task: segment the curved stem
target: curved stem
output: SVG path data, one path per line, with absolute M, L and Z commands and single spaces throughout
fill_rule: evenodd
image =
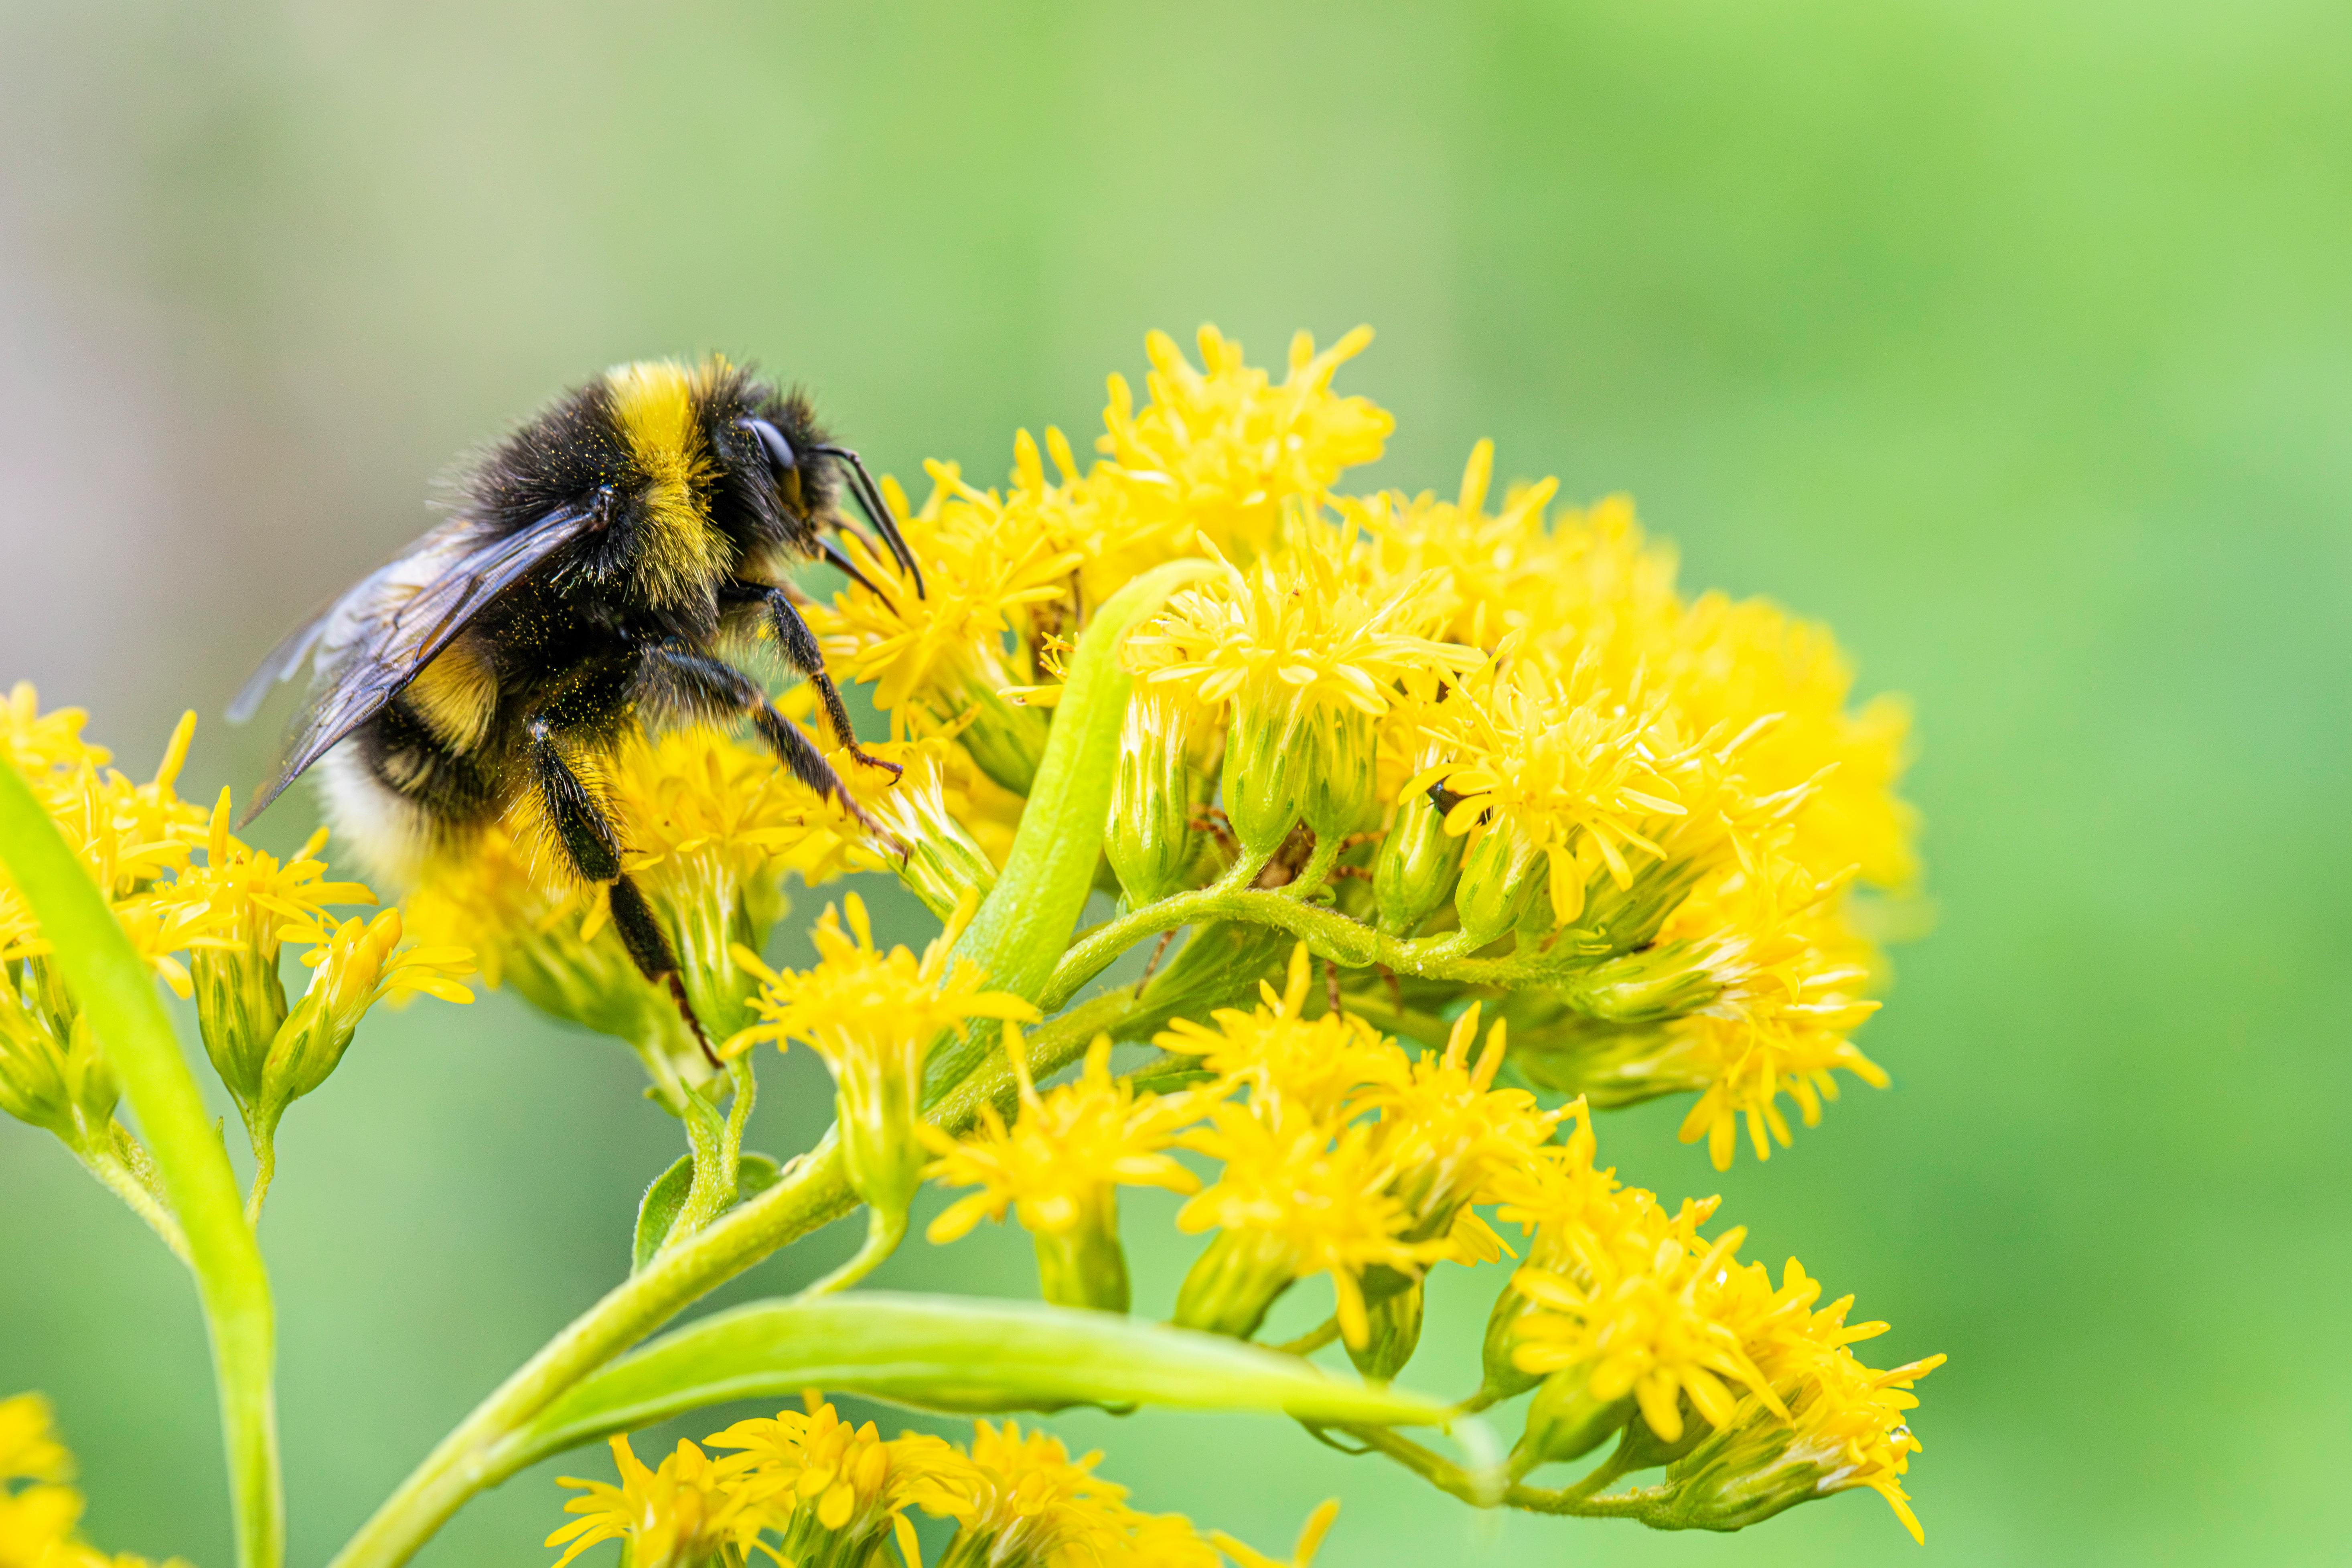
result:
M 868 1207 L 868 1235 L 857 1253 L 837 1269 L 797 1293 L 794 1300 L 809 1300 L 837 1292 L 859 1282 L 893 1254 L 906 1235 L 908 1218 L 904 1209 L 889 1213 Z
M 278 1568 L 283 1558 L 284 1518 L 274 1393 L 274 1308 L 266 1270 L 225 1149 L 150 976 L 97 885 L 14 765 L 0 761 L 0 857 L 54 948 L 51 960 L 118 1075 L 148 1143 L 164 1194 L 183 1232 L 212 1341 L 241 1568 Z
M 1265 1347 L 1277 1352 L 1304 1356 L 1332 1343 L 1339 1337 L 1340 1329 L 1336 1313 L 1309 1333 L 1292 1340 Z
M 1622 1472 L 1612 1469 L 1613 1458 L 1575 1486 L 1563 1489 L 1533 1488 L 1518 1483 L 1497 1487 L 1492 1479 L 1478 1475 L 1387 1427 L 1350 1425 L 1342 1428 L 1366 1446 L 1404 1465 L 1441 1490 L 1478 1508 L 1507 1507 L 1523 1511 L 1581 1517 L 1628 1518 L 1647 1522 L 1671 1500 L 1672 1488 L 1645 1488 L 1624 1493 L 1599 1496 L 1589 1495 Z

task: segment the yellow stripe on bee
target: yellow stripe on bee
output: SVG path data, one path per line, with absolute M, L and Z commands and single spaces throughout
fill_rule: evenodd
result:
M 639 565 L 639 589 L 656 604 L 672 604 L 706 591 L 713 580 L 730 567 L 728 541 L 709 521 L 696 498 L 698 488 L 716 474 L 699 422 L 697 395 L 718 368 L 715 363 L 693 371 L 673 361 L 646 361 L 614 368 L 604 377 L 613 414 L 635 462 L 651 482 L 645 498 L 645 544 Z
M 453 643 L 427 664 L 407 689 L 406 697 L 426 727 L 455 751 L 468 752 L 478 746 L 488 730 L 496 709 L 498 685 L 495 674 L 466 641 Z

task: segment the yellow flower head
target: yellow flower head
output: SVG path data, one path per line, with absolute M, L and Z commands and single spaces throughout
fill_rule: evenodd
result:
M 1378 583 L 1371 578 L 1366 555 L 1348 531 L 1315 523 L 1304 528 L 1292 544 L 1245 570 L 1227 563 L 1221 578 L 1175 594 L 1161 616 L 1129 638 L 1127 662 L 1154 685 L 1173 685 L 1205 704 L 1232 703 L 1280 727 L 1311 714 L 1349 712 L 1378 717 L 1391 706 L 1392 683 L 1411 670 L 1468 670 L 1484 661 L 1477 650 L 1426 636 L 1438 620 L 1428 603 L 1429 582 Z
M 1023 1101 L 1016 1122 L 1008 1129 L 991 1104 L 982 1106 L 982 1129 L 960 1142 L 925 1123 L 918 1131 L 926 1144 L 940 1155 L 924 1173 L 943 1185 L 981 1188 L 944 1209 L 927 1232 L 933 1243 L 950 1242 L 966 1234 L 983 1218 L 999 1222 L 1013 1207 L 1024 1228 L 1034 1233 L 1066 1233 L 1103 1216 L 1116 1186 L 1152 1186 L 1180 1192 L 1194 1191 L 1198 1179 L 1164 1151 L 1173 1141 L 1173 1127 L 1192 1113 L 1183 1097 L 1139 1096 L 1109 1071 L 1110 1040 L 1105 1035 L 1089 1049 L 1080 1078 L 1039 1094 L 1018 1055 Z
M 1675 1027 L 1685 1036 L 1682 1049 L 1708 1086 L 1686 1117 L 1680 1133 L 1685 1143 L 1706 1138 L 1717 1169 L 1729 1166 L 1742 1117 L 1759 1159 L 1769 1158 L 1774 1139 L 1786 1145 L 1791 1134 L 1777 1103 L 1783 1092 L 1795 1099 L 1806 1125 L 1818 1124 L 1822 1100 L 1838 1095 L 1832 1071 L 1843 1069 L 1881 1088 L 1889 1078 L 1849 1038 L 1882 1005 L 1858 994 L 1870 977 L 1867 948 L 1844 927 L 1832 904 L 1841 884 L 1817 882 L 1794 862 L 1768 859 L 1752 873 L 1734 871 L 1687 902 L 1666 924 L 1664 939 L 1694 936 L 1722 990 L 1713 1005 Z
M 1215 1028 L 1179 1018 L 1154 1040 L 1163 1049 L 1199 1055 L 1227 1089 L 1248 1087 L 1255 1103 L 1294 1109 L 1328 1127 L 1335 1127 L 1360 1108 L 1367 1085 L 1393 1081 L 1406 1070 L 1402 1053 L 1362 1019 L 1347 1013 L 1327 1013 L 1311 1020 L 1301 1016 L 1311 988 L 1313 961 L 1304 942 L 1293 947 L 1283 990 L 1260 982 L 1261 1003 L 1255 1009 L 1221 1009 L 1212 1013 Z
M 713 1448 L 735 1450 L 719 1464 L 729 1492 L 743 1507 L 759 1509 L 783 1538 L 782 1561 L 866 1561 L 856 1553 L 862 1543 L 877 1542 L 885 1532 L 894 1535 L 908 1565 L 919 1563 L 908 1508 L 944 1517 L 967 1505 L 973 1488 L 971 1465 L 940 1438 L 910 1434 L 886 1442 L 871 1421 L 853 1427 L 812 1392 L 807 1413 L 782 1411 L 774 1417 L 742 1421 L 705 1439 Z
M 1901 1484 L 1911 1456 L 1924 1448 L 1908 1427 L 1906 1413 L 1919 1404 L 1910 1389 L 1948 1358 L 1939 1354 L 1886 1371 L 1874 1371 L 1840 1345 L 1822 1359 L 1791 1405 L 1797 1452 L 1811 1455 L 1825 1473 L 1816 1488 L 1823 1493 L 1862 1486 L 1880 1492 L 1915 1540 L 1924 1543 L 1924 1532 Z
M 1391 582 L 1419 582 L 1444 616 L 1439 632 L 1454 641 L 1484 647 L 1538 619 L 1536 612 L 1554 594 L 1563 551 L 1546 526 L 1545 510 L 1559 487 L 1556 478 L 1512 488 L 1497 516 L 1483 512 L 1493 482 L 1493 442 L 1481 440 L 1473 449 L 1455 500 L 1444 501 L 1427 492 L 1409 500 L 1391 492 L 1339 503 L 1342 518 L 1357 523 L 1372 539 L 1381 577 Z
M 808 1044 L 824 1061 L 835 1082 L 845 1160 L 856 1189 L 881 1212 L 901 1215 L 919 1181 L 922 1155 L 916 1136 L 917 1101 L 928 1050 L 941 1034 L 976 1018 L 1028 1022 L 1039 1016 L 1032 1004 L 1011 993 L 988 990 L 979 966 L 950 957 L 951 947 L 978 900 L 970 899 L 919 961 L 903 945 L 885 952 L 876 946 L 864 902 L 853 894 L 844 900 L 849 930 L 831 905 L 812 933 L 821 961 L 808 971 L 778 973 L 743 948 L 735 956 L 762 982 L 751 1007 L 761 1021 L 737 1033 L 722 1050 L 737 1055 L 764 1039 L 783 1049 L 794 1039 Z
M 1272 547 L 1287 500 L 1319 497 L 1345 468 L 1378 460 L 1393 428 L 1393 418 L 1361 397 L 1336 397 L 1329 389 L 1338 367 L 1369 345 L 1372 332 L 1360 326 L 1319 354 L 1303 331 L 1291 340 L 1286 378 L 1279 384 L 1245 362 L 1241 345 L 1204 325 L 1198 336 L 1202 367 L 1191 365 L 1173 339 L 1156 331 L 1146 340 L 1152 370 L 1146 379 L 1147 403 L 1139 410 L 1124 378 L 1111 377 L 1105 434 L 1096 444 L 1107 460 L 1097 477 L 1117 488 L 1125 511 L 1164 537 L 1169 556 L 1193 553 L 1205 546 L 1246 559 Z
M 969 1500 L 955 1512 L 961 1527 L 944 1562 L 1051 1565 L 1120 1561 L 1139 1515 L 1125 1505 L 1126 1490 L 1092 1473 L 1101 1456 L 1097 1451 L 1073 1460 L 1061 1440 L 1039 1430 L 1024 1434 L 1016 1422 L 1007 1420 L 1000 1429 L 984 1420 L 976 1423 L 969 1451 L 973 1481 Z
M 1036 526 L 1034 515 L 1043 498 L 1041 476 L 1015 476 L 1038 485 L 1018 486 L 1011 498 L 968 485 L 953 464 L 927 464 L 934 489 L 923 507 L 909 514 L 896 481 L 884 481 L 891 510 L 904 515 L 903 528 L 912 552 L 926 564 L 924 594 L 919 596 L 890 557 L 851 541 L 852 560 L 880 593 L 854 583 L 809 615 L 829 657 L 846 677 L 876 683 L 875 704 L 894 715 L 894 727 L 904 728 L 911 707 L 919 705 L 936 725 L 954 725 L 976 706 L 997 703 L 996 693 L 1033 676 L 1034 672 L 1006 664 L 1004 638 L 1031 625 L 1031 607 L 1060 600 L 1081 558 Z
M 18 1481 L 63 1482 L 73 1479 L 72 1457 L 54 1433 L 54 1410 L 47 1397 L 33 1392 L 0 1399 L 0 1488 Z
M 102 768 L 111 759 L 110 751 L 85 739 L 80 733 L 89 716 L 81 708 L 62 708 L 41 713 L 37 690 L 30 681 L 18 681 L 0 701 L 0 758 L 13 765 L 38 792 L 46 792 L 60 777 Z
M 1421 1238 L 1454 1236 L 1465 1219 L 1475 1228 L 1458 1239 L 1475 1240 L 1486 1228 L 1471 1213 L 1468 1206 L 1487 1199 L 1496 1179 L 1530 1166 L 1547 1143 L 1562 1113 L 1542 1111 L 1528 1091 L 1491 1087 L 1505 1057 L 1505 1025 L 1497 1021 L 1475 1065 L 1467 1058 L 1476 1034 L 1481 1007 L 1475 1002 L 1454 1024 L 1444 1053 L 1429 1053 L 1412 1063 L 1407 1074 L 1371 1088 L 1365 1100 L 1378 1110 L 1379 1151 L 1394 1172 L 1390 1187 L 1415 1218 L 1414 1233 Z
M 1580 1368 L 1591 1400 L 1604 1404 L 1632 1395 L 1653 1432 L 1670 1444 L 1683 1435 L 1680 1402 L 1685 1396 L 1710 1426 L 1720 1427 L 1731 1416 L 1738 1400 L 1726 1381 L 1741 1385 L 1776 1411 L 1780 1405 L 1724 1309 L 1726 1294 L 1735 1294 L 1732 1258 L 1745 1232 L 1735 1228 L 1709 1245 L 1695 1234 L 1699 1212 L 1693 1205 L 1670 1218 L 1652 1203 L 1640 1206 L 1644 1222 L 1575 1249 L 1572 1273 L 1523 1269 L 1513 1282 L 1519 1292 L 1543 1308 L 1521 1322 L 1516 1361 L 1524 1371 L 1544 1373 Z
M 1595 861 L 1620 889 L 1633 883 L 1633 857 L 1664 858 L 1647 824 L 1685 812 L 1657 748 L 1655 706 L 1622 699 L 1591 684 L 1589 666 L 1566 679 L 1537 662 L 1517 658 L 1508 643 L 1493 665 L 1466 678 L 1448 699 L 1429 708 L 1423 731 L 1448 759 L 1426 770 L 1408 789 L 1440 784 L 1460 798 L 1445 815 L 1445 829 L 1452 835 L 1507 831 L 1518 856 L 1545 858 L 1551 912 L 1558 924 L 1571 924 L 1583 911 L 1587 879 Z
M 631 1568 L 697 1568 L 725 1546 L 741 1552 L 756 1539 L 769 1519 L 759 1500 L 730 1487 L 715 1462 L 696 1445 L 684 1439 L 655 1469 L 647 1469 L 634 1453 L 625 1436 L 615 1436 L 609 1440 L 621 1484 L 564 1477 L 558 1483 L 585 1493 L 566 1502 L 564 1511 L 582 1517 L 550 1535 L 544 1545 L 566 1547 L 553 1568 L 562 1568 L 590 1548 L 614 1539 L 624 1542 Z
M 1188 1234 L 1218 1228 L 1229 1249 L 1243 1249 L 1259 1278 L 1249 1282 L 1249 1292 L 1268 1291 L 1248 1327 L 1276 1292 L 1296 1280 L 1328 1273 L 1335 1289 L 1339 1326 L 1349 1343 L 1362 1346 L 1369 1338 L 1369 1320 L 1360 1281 L 1367 1270 L 1382 1267 L 1411 1278 L 1451 1250 L 1447 1239 L 1408 1240 L 1414 1216 L 1387 1187 L 1392 1172 L 1373 1147 L 1371 1129 L 1358 1124 L 1333 1136 L 1329 1126 L 1299 1112 L 1267 1111 L 1230 1103 L 1218 1108 L 1208 1125 L 1184 1135 L 1183 1145 L 1223 1164 L 1215 1184 L 1189 1201 L 1179 1216 L 1178 1228 Z M 1195 1273 L 1231 1265 L 1214 1246 L 1195 1266 Z
M 202 907 L 213 943 L 247 952 L 267 962 L 275 961 L 283 939 L 319 941 L 335 924 L 326 912 L 331 905 L 375 904 L 378 896 L 362 883 L 328 881 L 328 866 L 319 856 L 330 835 L 320 827 L 286 862 L 246 845 L 231 834 L 232 808 L 229 789 L 223 788 L 212 811 L 204 842 L 205 861 L 183 868 L 158 901 L 170 908 Z

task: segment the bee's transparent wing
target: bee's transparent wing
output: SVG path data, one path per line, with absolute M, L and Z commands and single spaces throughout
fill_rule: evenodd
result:
M 322 653 L 322 679 L 291 727 L 280 758 L 240 819 L 247 822 L 338 742 L 383 708 L 488 606 L 563 545 L 591 529 L 598 514 L 565 507 L 511 534 L 479 542 L 468 528 L 448 528 L 428 534 L 410 551 L 381 569 L 282 643 L 238 697 L 240 707 L 275 681 L 281 664 L 289 675 L 312 653 Z

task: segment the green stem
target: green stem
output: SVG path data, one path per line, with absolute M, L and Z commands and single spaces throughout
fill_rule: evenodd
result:
M 775 1185 L 658 1255 L 646 1269 L 618 1286 L 538 1352 L 444 1439 L 341 1551 L 332 1568 L 390 1568 L 405 1562 L 470 1496 L 499 1478 L 502 1447 L 565 1390 L 652 1333 L 703 1295 L 802 1237 L 854 1211 L 858 1203 L 850 1190 L 835 1134 L 831 1132 Z M 1151 1009 L 1122 990 L 1076 1008 L 1034 1032 L 1026 1043 L 1034 1072 L 1046 1077 L 1079 1058 L 1098 1030 L 1118 1031 L 1123 1019 Z M 1009 1114 L 1018 1101 L 1018 1082 L 1000 1051 L 934 1103 L 929 1119 L 952 1134 L 976 1124 L 982 1103 Z
M 186 1238 L 169 1210 L 114 1151 L 93 1144 L 88 1147 L 69 1145 L 85 1168 L 144 1221 L 181 1262 L 194 1268 L 194 1260 Z
M 704 1228 L 735 1201 L 738 1192 L 742 1136 L 756 1097 L 756 1078 L 748 1051 L 729 1065 L 734 1093 L 724 1122 L 701 1090 L 684 1089 L 684 1118 L 693 1161 L 693 1176 L 687 1197 L 672 1224 L 667 1246 Z
M 1595 1483 L 1593 1477 L 1567 1489 L 1540 1489 L 1515 1483 L 1500 1487 L 1387 1427 L 1350 1425 L 1341 1429 L 1369 1448 L 1396 1460 L 1447 1493 L 1479 1508 L 1507 1507 L 1529 1511 L 1580 1517 L 1628 1518 L 1647 1522 L 1670 1501 L 1672 1488 L 1656 1487 L 1605 1496 L 1589 1495 L 1621 1472 L 1612 1472 Z M 1594 1476 L 1611 1469 L 1606 1462 Z
M 283 1506 L 274 1398 L 274 1311 L 266 1270 L 224 1148 L 148 973 L 100 892 L 24 779 L 10 764 L 0 763 L 0 858 L 54 946 L 54 963 L 119 1075 L 150 1146 L 167 1198 L 183 1230 L 207 1321 L 219 1393 L 240 1568 L 278 1568 L 283 1558 Z
M 836 1293 L 860 1281 L 891 1256 L 903 1239 L 908 1225 L 905 1209 L 889 1212 L 869 1207 L 867 1236 L 857 1253 L 843 1265 L 799 1292 L 794 1300 L 808 1300 Z

